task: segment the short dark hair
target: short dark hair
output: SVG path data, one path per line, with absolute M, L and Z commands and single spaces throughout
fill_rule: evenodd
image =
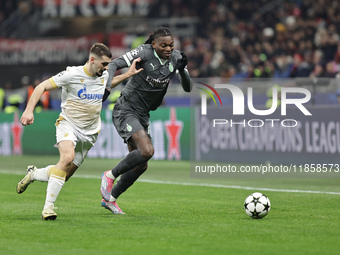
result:
M 165 36 L 172 36 L 172 34 L 169 28 L 165 27 L 160 27 L 156 29 L 149 37 L 145 42 L 145 44 L 150 44 L 156 39 L 154 38 Z
M 112 58 L 112 54 L 110 50 L 107 46 L 102 43 L 97 43 L 93 44 L 93 45 L 90 50 L 90 53 L 92 53 L 100 57 L 105 56 L 106 56 L 110 58 Z

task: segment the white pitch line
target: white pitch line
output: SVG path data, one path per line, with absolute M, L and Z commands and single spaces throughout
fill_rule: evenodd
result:
M 178 182 L 167 181 L 155 180 L 142 179 L 138 181 L 141 182 L 149 183 L 162 184 L 180 185 L 185 186 L 200 186 L 204 187 L 225 188 L 236 189 L 249 190 L 270 191 L 276 192 L 280 192 L 301 193 L 306 193 L 323 194 L 340 195 L 340 192 L 335 192 L 319 191 L 299 190 L 278 189 L 267 188 L 249 187 L 242 186 L 228 185 L 218 184 L 198 183 Z
M 136 181 L 141 182 L 155 184 L 177 185 L 186 186 L 207 187 L 218 188 L 239 189 L 246 190 L 269 191 L 275 192 L 298 193 L 321 194 L 340 195 L 340 192 L 317 191 L 305 190 L 300 190 L 278 189 L 267 188 L 251 187 L 244 186 L 228 185 L 218 184 L 200 183 L 180 182 L 145 179 L 142 178 Z M 6 170 L 0 169 L 0 174 L 5 174 L 22 175 L 26 172 L 23 171 L 11 170 Z M 78 174 L 72 177 L 73 178 L 97 179 L 101 179 L 99 175 L 86 175 Z

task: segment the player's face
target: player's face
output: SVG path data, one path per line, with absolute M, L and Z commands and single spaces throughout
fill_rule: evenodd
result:
M 108 65 L 111 61 L 111 59 L 110 58 L 106 56 L 101 56 L 103 57 L 98 57 L 94 58 L 93 63 L 93 73 L 97 76 L 99 77 L 102 76 L 103 72 L 106 70 L 108 70 Z
M 152 46 L 155 50 L 158 56 L 162 59 L 169 59 L 174 49 L 174 43 L 173 36 L 161 36 L 161 37 L 154 38 L 156 39 L 152 42 Z

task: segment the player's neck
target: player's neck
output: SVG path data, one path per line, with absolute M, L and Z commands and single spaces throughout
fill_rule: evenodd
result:
M 167 59 L 163 59 L 159 57 L 156 51 L 154 49 L 154 54 L 155 56 L 159 61 L 161 65 L 165 65 L 165 64 L 167 61 Z
M 84 67 L 84 70 L 87 75 L 93 77 L 96 75 L 91 72 L 92 69 L 90 67 L 90 63 L 88 60 Z

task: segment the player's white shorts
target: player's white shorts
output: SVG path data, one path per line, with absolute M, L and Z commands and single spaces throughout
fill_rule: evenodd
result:
M 75 157 L 73 161 L 74 164 L 79 167 L 81 165 L 85 158 L 88 152 L 94 145 L 97 139 L 98 135 L 98 133 L 91 135 L 86 135 L 82 134 L 74 128 L 72 124 L 62 117 L 59 117 L 55 124 L 56 126 L 56 137 L 57 143 L 54 147 L 58 147 L 59 142 L 66 140 L 71 141 L 73 142 L 75 151 Z

